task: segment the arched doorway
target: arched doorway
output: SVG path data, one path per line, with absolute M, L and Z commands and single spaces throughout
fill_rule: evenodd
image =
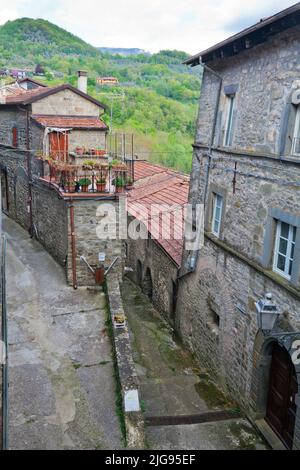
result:
M 153 286 L 151 272 L 149 268 L 147 268 L 143 282 L 143 292 L 148 296 L 150 300 L 152 300 L 153 292 Z
M 266 415 L 265 420 L 285 445 L 288 449 L 292 449 L 294 436 L 297 407 L 295 400 L 298 390 L 297 378 L 296 371 L 289 354 L 286 349 L 282 348 L 279 344 L 273 342 L 272 351 L 272 356 L 270 370 Z
M 136 281 L 137 283 L 141 288 L 142 284 L 142 273 L 143 269 L 142 268 L 142 264 L 140 260 L 138 260 L 137 263 L 137 275 L 136 273 L 137 278 Z

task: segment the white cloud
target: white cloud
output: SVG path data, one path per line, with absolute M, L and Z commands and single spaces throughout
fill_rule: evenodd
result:
M 37 2 L 33 0 L 0 0 L 0 18 L 1 23 L 8 19 L 13 19 L 18 16 L 41 17 L 52 21 L 74 33 L 96 46 L 125 47 L 139 47 L 147 50 L 156 51 L 164 48 L 185 50 L 190 53 L 195 53 L 208 47 L 264 17 L 275 13 L 293 4 L 294 0 L 255 0 L 243 3 L 239 0 L 150 0 L 85 0 L 81 2 L 70 0 L 41 0 Z

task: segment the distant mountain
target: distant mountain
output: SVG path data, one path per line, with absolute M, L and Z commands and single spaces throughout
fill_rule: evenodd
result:
M 101 52 L 106 53 L 112 55 L 120 55 L 125 56 L 138 55 L 142 54 L 143 55 L 151 55 L 151 53 L 139 48 L 116 48 L 104 47 L 100 47 L 97 49 Z
M 95 48 L 78 37 L 47 21 L 24 18 L 9 22 L 0 27 L 0 69 L 24 68 L 32 75 L 38 63 L 45 71 L 45 84 L 52 86 L 65 82 L 77 87 L 77 70 L 88 70 L 88 92 L 95 98 L 106 104 L 109 110 L 113 102 L 113 130 L 135 134 L 135 150 L 140 156 L 176 169 L 189 172 L 192 158 L 192 144 L 194 136 L 200 85 L 200 71 L 181 64 L 189 56 L 186 52 L 175 50 L 162 50 L 158 53 L 150 54 L 138 48 Z M 111 76 L 118 78 L 118 86 L 100 86 L 97 78 Z M 110 112 L 102 117 L 110 124 Z
M 47 58 L 57 55 L 90 56 L 96 56 L 101 55 L 99 51 L 78 37 L 55 25 L 45 20 L 39 19 L 22 18 L 14 21 L 9 21 L 0 27 L 0 57 L 12 59 L 16 56 L 24 57 L 33 56 L 39 56 Z

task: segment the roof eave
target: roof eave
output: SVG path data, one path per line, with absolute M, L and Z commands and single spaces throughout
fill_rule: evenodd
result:
M 292 18 L 296 13 L 300 13 L 300 2 L 294 5 L 251 26 L 234 35 L 219 43 L 189 58 L 182 63 L 188 65 L 194 66 L 207 62 L 211 60 L 211 55 L 222 49 L 227 47 L 234 46 L 235 42 L 243 40 L 246 42 L 247 39 L 256 33 L 260 32 L 265 28 L 288 17 Z M 234 53 L 229 55 L 235 55 L 242 50 L 243 50 L 256 46 L 255 42 L 252 46 L 239 49 Z M 282 26 L 282 30 L 287 29 L 293 25 L 287 24 Z M 299 18 L 295 18 L 295 25 L 299 24 L 300 15 Z M 225 58 L 226 54 L 224 57 L 218 57 L 221 58 Z M 277 34 L 276 30 L 274 34 Z

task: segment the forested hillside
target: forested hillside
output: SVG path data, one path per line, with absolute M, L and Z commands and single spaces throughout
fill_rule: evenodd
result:
M 50 85 L 66 82 L 76 85 L 76 71 L 83 68 L 89 72 L 89 93 L 108 105 L 109 111 L 113 106 L 113 131 L 123 130 L 135 133 L 135 152 L 141 157 L 184 171 L 190 171 L 192 152 L 191 145 L 193 140 L 200 86 L 200 71 L 183 66 L 182 61 L 189 55 L 179 51 L 162 51 L 154 55 L 142 54 L 124 56 L 102 52 L 62 29 L 46 21 L 23 18 L 7 23 L 0 28 L 0 68 L 21 67 L 33 70 L 38 63 L 46 69 L 45 81 Z M 118 78 L 120 85 L 113 87 L 98 86 L 95 79 L 100 76 L 113 76 Z M 110 111 L 105 118 L 110 125 Z

